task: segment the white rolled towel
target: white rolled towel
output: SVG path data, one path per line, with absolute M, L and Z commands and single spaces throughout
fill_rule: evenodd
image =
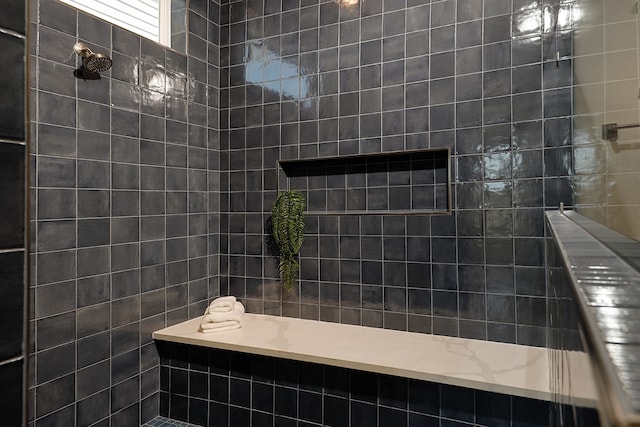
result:
M 237 300 L 235 296 L 223 296 L 225 297 L 220 297 L 213 300 L 207 308 L 205 312 L 205 315 L 216 312 L 228 312 L 232 311 Z
M 203 333 L 217 332 L 241 328 L 244 314 L 244 306 L 239 302 L 234 303 L 233 310 L 226 312 L 213 312 L 204 315 L 201 321 L 201 329 Z

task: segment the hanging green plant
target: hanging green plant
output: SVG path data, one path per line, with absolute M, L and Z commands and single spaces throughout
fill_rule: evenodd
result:
M 280 259 L 279 264 L 280 276 L 287 291 L 291 290 L 295 284 L 298 277 L 299 266 L 297 257 L 303 242 L 304 218 L 305 199 L 300 192 L 289 190 L 290 191 L 280 192 L 272 208 L 271 220 L 273 237 L 278 250 Z

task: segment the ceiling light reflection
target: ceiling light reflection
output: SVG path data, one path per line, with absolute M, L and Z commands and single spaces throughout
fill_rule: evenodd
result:
M 359 2 L 359 0 L 336 0 L 336 1 L 340 6 L 345 7 L 352 7 L 356 6 Z
M 540 16 L 536 13 L 525 14 L 520 16 L 517 23 L 519 32 L 522 33 L 530 33 L 539 31 L 540 27 Z

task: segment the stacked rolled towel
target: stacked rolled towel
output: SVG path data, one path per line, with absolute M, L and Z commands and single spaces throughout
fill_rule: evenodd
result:
M 201 332 L 206 333 L 236 329 L 241 327 L 244 314 L 244 306 L 233 296 L 227 296 L 215 299 L 207 308 L 201 321 Z

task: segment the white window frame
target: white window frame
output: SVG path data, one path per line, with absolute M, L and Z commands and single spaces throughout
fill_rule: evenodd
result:
M 163 45 L 171 47 L 171 16 L 172 18 L 171 9 L 171 0 L 160 0 L 159 11 L 159 38 L 158 42 Z
M 158 4 L 158 16 L 155 22 L 134 19 L 133 23 L 128 23 L 127 19 L 140 17 L 141 13 L 136 13 L 136 8 L 129 2 L 123 1 L 118 4 L 127 10 L 120 10 L 113 8 L 101 9 L 112 1 L 84 0 L 59 0 L 62 2 L 94 16 L 166 46 L 171 47 L 171 0 L 157 0 Z M 138 0 L 142 8 L 153 7 L 156 0 Z

